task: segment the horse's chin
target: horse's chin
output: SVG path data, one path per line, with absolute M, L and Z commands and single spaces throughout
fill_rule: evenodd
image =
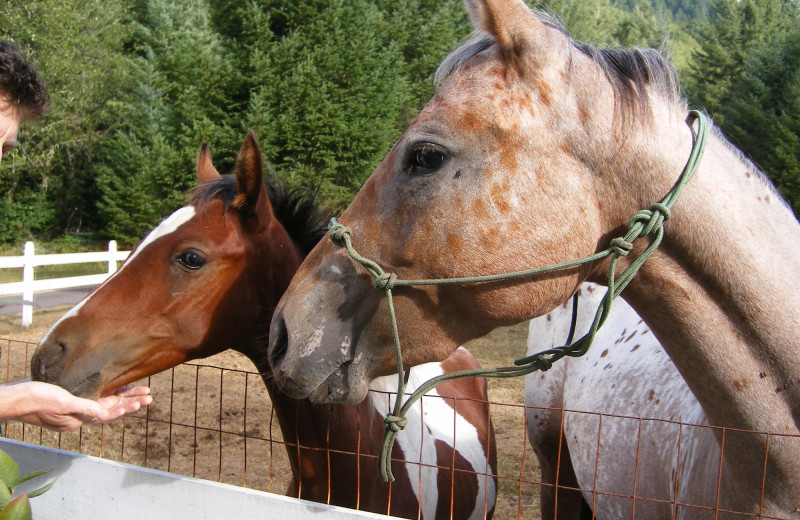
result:
M 57 384 L 71 393 L 76 396 L 88 399 L 97 399 L 103 395 L 103 379 L 100 373 L 96 372 L 75 384 L 69 384 L 55 383 Z
M 364 400 L 369 389 L 369 382 L 361 375 L 356 366 L 350 363 L 346 363 L 341 365 L 324 381 L 307 396 L 312 402 L 317 404 L 328 403 L 336 403 L 357 404 Z

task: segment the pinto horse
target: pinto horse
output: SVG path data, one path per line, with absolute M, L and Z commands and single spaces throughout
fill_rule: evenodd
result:
M 325 234 L 320 222 L 327 221 L 303 192 L 288 193 L 277 185 L 266 188 L 262 174 L 262 156 L 254 135 L 249 133 L 238 156 L 234 176 L 221 177 L 212 164 L 207 146 L 202 146 L 197 163 L 198 186 L 193 190 L 191 202 L 167 218 L 137 246 L 118 272 L 58 321 L 41 341 L 32 359 L 33 378 L 61 385 L 77 395 L 95 398 L 117 387 L 172 367 L 186 360 L 209 356 L 230 347 L 246 355 L 261 372 L 281 427 L 293 475 L 288 495 L 321 502 L 410 518 L 447 518 L 474 519 L 492 516 L 496 489 L 496 455 L 485 380 L 477 378 L 456 382 L 431 394 L 410 418 L 412 433 L 392 455 L 400 478 L 390 486 L 378 479 L 375 460 L 379 451 L 383 418 L 390 405 L 388 396 L 376 392 L 360 405 L 318 405 L 288 397 L 275 385 L 266 356 L 266 341 L 272 312 L 305 254 Z M 442 362 L 422 365 L 410 372 L 409 385 L 413 387 L 433 375 L 478 366 L 477 361 L 463 348 Z M 384 392 L 397 391 L 397 377 L 377 379 L 371 387 Z
M 380 291 L 373 286 L 373 276 L 332 240 L 323 240 L 307 257 L 275 311 L 270 333 L 270 356 L 276 381 L 290 395 L 321 401 L 361 401 L 372 379 L 392 372 L 396 364 L 391 322 L 384 304 L 391 290 L 405 366 L 445 359 L 456 347 L 495 328 L 543 315 L 570 298 L 584 281 L 608 284 L 609 256 L 539 277 L 472 284 L 398 286 L 397 281 L 489 275 L 558 264 L 606 250 L 609 243 L 625 234 L 631 217 L 652 206 L 651 215 L 668 216 L 656 204 L 672 191 L 697 140 L 687 120 L 688 106 L 678 95 L 674 70 L 655 50 L 600 49 L 572 41 L 565 31 L 518 0 L 466 0 L 477 35 L 445 59 L 437 74 L 440 86 L 338 220 L 350 229 L 351 246 L 385 273 Z M 721 468 L 708 501 L 719 516 L 742 517 L 729 511 L 777 518 L 800 518 L 800 340 L 795 331 L 800 308 L 800 224 L 763 174 L 713 128 L 706 139 L 704 156 L 662 228 L 656 217 L 652 230 L 666 235 L 624 291 L 625 298 L 648 325 L 701 405 L 721 450 Z M 617 267 L 634 265 L 651 235 L 636 241 Z M 674 516 L 694 510 L 673 502 Z

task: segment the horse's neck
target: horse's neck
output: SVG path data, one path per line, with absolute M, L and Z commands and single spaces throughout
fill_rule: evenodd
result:
M 715 136 L 710 139 L 699 169 L 673 208 L 672 217 L 665 225 L 665 238 L 658 252 L 650 258 L 625 292 L 626 298 L 651 327 L 701 403 L 712 424 L 759 431 L 797 434 L 800 421 L 800 343 L 795 332 L 800 303 L 800 227 L 789 210 L 766 183 L 722 141 Z M 754 436 L 738 448 L 750 451 L 757 467 L 764 464 L 764 438 Z M 732 445 L 725 455 L 735 460 L 741 456 Z M 800 472 L 800 463 L 782 461 Z M 776 460 L 779 471 L 788 469 Z
M 304 487 L 303 496 L 307 498 L 317 496 L 324 499 L 327 488 L 329 466 L 328 449 L 344 452 L 356 452 L 354 435 L 352 446 L 341 437 L 342 425 L 348 432 L 356 432 L 356 420 L 352 414 L 360 408 L 346 405 L 314 405 L 308 399 L 296 400 L 281 392 L 274 378 L 270 367 L 265 358 L 255 359 L 251 357 L 260 373 L 270 396 L 273 411 L 279 424 L 294 477 Z M 361 425 L 361 429 L 369 426 Z M 308 486 L 320 488 L 312 489 Z

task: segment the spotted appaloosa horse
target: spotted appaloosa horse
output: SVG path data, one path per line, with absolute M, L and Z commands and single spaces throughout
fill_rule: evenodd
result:
M 438 71 L 441 85 L 339 219 L 351 229 L 354 249 L 400 279 L 409 280 L 495 274 L 555 264 L 605 250 L 612 239 L 624 235 L 631 216 L 663 199 L 680 175 L 694 144 L 685 102 L 678 97 L 673 69 L 655 50 L 604 50 L 573 42 L 563 31 L 518 0 L 467 0 L 467 6 L 478 35 L 447 58 Z M 711 131 L 698 170 L 673 207 L 663 241 L 623 293 L 652 330 L 699 401 L 723 451 L 720 492 L 710 498 L 721 517 L 728 511 L 800 519 L 800 343 L 795 326 L 800 310 L 800 224 L 764 176 L 716 131 Z M 374 289 L 371 276 L 330 240 L 323 240 L 307 257 L 273 315 L 270 354 L 276 380 L 291 395 L 322 401 L 358 402 L 365 397 L 371 379 L 391 372 L 395 364 L 384 292 Z M 545 314 L 568 299 L 584 281 L 606 283 L 609 259 L 528 280 L 441 286 L 396 287 L 393 296 L 406 366 L 445 358 L 458 346 L 497 327 Z M 622 269 L 642 251 L 643 238 L 619 264 Z
M 294 478 L 287 494 L 316 501 L 409 518 L 491 518 L 495 501 L 496 448 L 489 413 L 485 380 L 475 378 L 455 382 L 429 395 L 410 417 L 410 433 L 393 452 L 396 481 L 387 485 L 377 475 L 376 462 L 389 396 L 375 391 L 360 405 L 314 405 L 307 399 L 295 400 L 278 391 L 266 360 L 266 340 L 272 311 L 306 253 L 324 233 L 325 219 L 302 192 L 289 193 L 275 185 L 268 192 L 262 179 L 262 157 L 255 136 L 249 133 L 239 155 L 234 176 L 219 177 L 205 145 L 198 156 L 198 183 L 190 203 L 167 218 L 137 246 L 118 272 L 63 317 L 43 338 L 32 360 L 32 377 L 62 386 L 78 395 L 93 397 L 193 358 L 209 356 L 230 347 L 250 357 L 262 375 L 282 430 Z M 476 360 L 463 348 L 441 363 L 424 364 L 411 370 L 410 387 L 436 374 L 479 366 Z M 379 391 L 396 391 L 396 376 L 376 380 L 371 387 Z
M 539 460 L 543 482 L 550 484 L 541 488 L 543 510 L 551 516 L 557 508 L 564 517 L 579 506 L 580 498 L 572 489 L 586 490 L 585 499 L 597 518 L 672 518 L 674 503 L 689 504 L 706 509 L 679 509 L 678 517 L 712 517 L 720 469 L 720 447 L 699 403 L 647 325 L 624 300 L 618 299 L 592 347 L 584 357 L 564 359 L 548 371 L 529 374 L 524 385 L 529 439 Z M 529 323 L 528 354 L 563 345 L 569 334 L 572 306 L 568 302 Z M 584 283 L 579 290 L 577 331 L 588 330 L 606 288 Z M 557 504 L 553 486 L 557 472 L 560 489 Z

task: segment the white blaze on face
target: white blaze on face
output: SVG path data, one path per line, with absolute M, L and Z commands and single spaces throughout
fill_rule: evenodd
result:
M 158 239 L 174 232 L 181 226 L 193 218 L 196 212 L 194 206 L 184 206 L 165 219 L 138 245 L 136 249 L 127 259 L 125 263 L 121 268 L 108 278 L 91 294 L 85 298 L 60 318 L 50 329 L 40 342 L 43 343 L 49 338 L 50 332 L 56 329 L 62 321 L 77 315 L 84 304 L 106 284 L 116 276 L 140 253 L 149 245 Z
M 423 519 L 434 519 L 439 498 L 437 482 L 438 466 L 435 441 L 440 440 L 452 447 L 458 442 L 458 451 L 469 463 L 476 473 L 492 475 L 493 469 L 489 467 L 486 454 L 475 427 L 456 412 L 434 389 L 413 405 L 406 416 L 408 423 L 402 432 L 395 439 L 409 462 L 405 467 L 420 505 Z M 369 388 L 376 391 L 369 394 L 373 406 L 384 418 L 393 410 L 397 388 L 397 375 L 375 378 Z M 412 368 L 406 390 L 410 394 L 428 380 L 443 373 L 440 363 L 427 363 Z M 495 499 L 495 483 L 492 478 L 477 475 L 478 489 L 475 508 L 470 518 L 484 518 L 484 497 L 492 504 Z M 421 483 L 422 490 L 417 486 L 417 482 Z

